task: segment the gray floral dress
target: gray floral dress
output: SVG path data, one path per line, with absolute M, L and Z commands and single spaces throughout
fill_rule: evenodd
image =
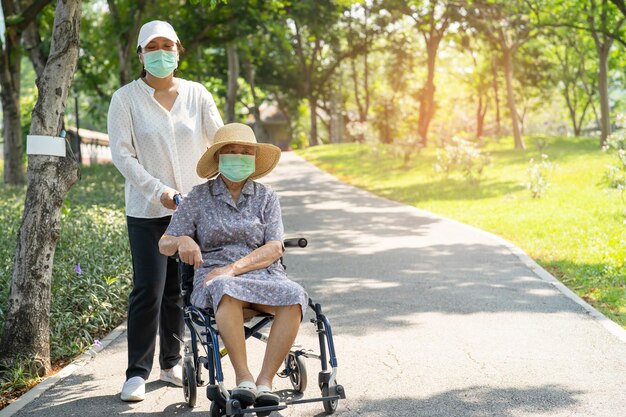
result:
M 194 187 L 174 213 L 165 234 L 176 236 L 190 236 L 199 244 L 203 259 L 203 264 L 194 274 L 194 289 L 191 296 L 191 302 L 200 308 L 217 307 L 223 295 L 227 294 L 236 299 L 262 305 L 280 306 L 300 304 L 304 318 L 309 297 L 301 286 L 287 278 L 284 268 L 278 260 L 267 268 L 254 270 L 235 277 L 227 276 L 217 276 L 204 286 L 203 281 L 208 272 L 215 268 L 227 265 L 240 259 L 269 241 L 283 241 L 283 226 L 280 207 L 277 195 L 271 188 L 248 179 L 243 187 L 237 205 L 233 200 L 222 179 L 218 177 Z

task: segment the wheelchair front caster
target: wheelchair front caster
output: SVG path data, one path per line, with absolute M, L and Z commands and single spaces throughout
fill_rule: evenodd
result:
M 345 398 L 344 390 L 342 385 L 334 385 L 329 387 L 328 383 L 323 383 L 321 386 L 321 392 L 323 397 L 335 396 L 339 396 L 341 398 Z M 333 400 L 327 400 L 323 401 L 324 410 L 328 415 L 332 414 L 336 411 L 338 403 L 338 398 Z
M 210 412 L 209 416 L 212 417 L 222 417 L 225 415 L 225 411 L 220 408 L 216 401 L 211 402 L 210 410 L 209 412 Z
M 183 373 L 182 377 L 183 389 L 185 400 L 189 406 L 191 408 L 195 407 L 197 398 L 196 373 L 194 367 L 193 361 L 193 357 L 189 356 L 185 356 L 183 367 Z
M 237 417 L 243 417 L 245 413 L 241 413 L 242 409 L 242 405 L 241 405 L 240 401 L 239 401 L 235 399 L 229 399 L 226 403 L 226 411 L 225 415 Z
M 289 378 L 295 391 L 301 393 L 305 392 L 307 385 L 307 373 L 304 361 L 301 356 L 290 352 L 285 360 L 285 366 L 289 376 Z

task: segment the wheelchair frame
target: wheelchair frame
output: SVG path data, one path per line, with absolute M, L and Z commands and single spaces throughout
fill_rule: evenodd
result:
M 225 386 L 221 362 L 221 358 L 227 355 L 226 349 L 219 347 L 219 333 L 212 309 L 201 309 L 190 304 L 190 298 L 193 287 L 193 279 L 194 271 L 192 266 L 179 261 L 178 266 L 179 281 L 184 302 L 184 321 L 191 335 L 190 340 L 184 342 L 183 389 L 186 402 L 191 407 L 195 407 L 197 396 L 197 387 L 203 386 L 202 368 L 208 370 L 209 378 L 207 389 L 207 397 L 211 402 L 210 417 L 235 416 L 256 413 L 260 416 L 267 416 L 273 411 L 281 410 L 293 405 L 314 402 L 322 402 L 326 413 L 331 414 L 335 412 L 339 399 L 346 399 L 343 387 L 336 382 L 337 364 L 330 322 L 322 312 L 321 305 L 315 303 L 309 298 L 308 305 L 315 313 L 315 318 L 310 321 L 315 325 L 319 340 L 319 355 L 294 346 L 285 359 L 285 367 L 277 376 L 284 378 L 289 377 L 295 392 L 303 393 L 307 385 L 307 373 L 303 358 L 319 359 L 321 366 L 321 370 L 318 375 L 318 385 L 321 392 L 321 397 L 305 399 L 291 399 L 273 406 L 243 408 L 239 401 L 230 398 L 230 393 Z M 273 322 L 273 315 L 260 313 L 254 316 L 252 324 L 244 323 L 245 339 L 253 337 L 263 342 L 267 342 L 267 337 L 259 331 Z M 306 247 L 308 243 L 304 238 L 284 239 L 284 247 Z M 199 341 L 207 356 L 201 356 L 198 347 Z

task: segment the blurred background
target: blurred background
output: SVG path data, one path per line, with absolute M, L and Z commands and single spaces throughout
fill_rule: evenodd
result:
M 618 0 L 468 0 L 464 1 L 334 0 L 221 0 L 100 0 L 83 2 L 80 57 L 71 99 L 67 103 L 65 119 L 69 132 L 80 126 L 84 142 L 96 148 L 106 141 L 95 132 L 106 133 L 106 117 L 111 94 L 119 87 L 137 78 L 141 69 L 135 47 L 138 30 L 144 22 L 155 19 L 168 20 L 177 31 L 185 49 L 177 76 L 203 83 L 213 94 L 225 120 L 251 123 L 261 140 L 274 143 L 284 149 L 309 147 L 324 143 L 364 142 L 394 144 L 410 152 L 429 145 L 443 146 L 456 136 L 469 140 L 513 135 L 515 148 L 526 147 L 522 135 L 596 136 L 600 147 L 612 131 L 619 129 L 618 116 L 625 108 L 624 46 L 626 42 L 624 1 Z M 37 93 L 35 82 L 37 70 L 48 55 L 55 2 L 49 2 L 20 36 L 22 41 L 12 56 L 21 61 L 17 64 L 3 63 L 5 71 L 17 70 L 20 89 L 20 125 L 26 134 Z M 10 46 L 12 27 L 8 25 L 3 45 Z M 11 22 L 7 7 L 4 1 L 4 20 Z M 91 160 L 97 151 L 89 150 Z

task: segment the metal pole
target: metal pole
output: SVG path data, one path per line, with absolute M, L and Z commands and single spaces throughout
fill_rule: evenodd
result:
M 78 160 L 78 165 L 82 165 L 81 143 L 81 139 L 79 131 L 80 127 L 79 119 L 78 96 L 78 92 L 74 91 L 74 100 L 76 120 L 76 133 L 77 149 L 75 154 Z

